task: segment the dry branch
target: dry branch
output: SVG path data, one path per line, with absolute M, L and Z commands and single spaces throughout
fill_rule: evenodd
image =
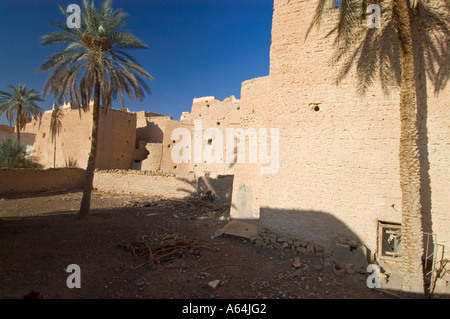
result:
M 117 245 L 124 248 L 128 251 L 132 251 L 135 256 L 138 255 L 148 259 L 145 263 L 139 265 L 134 268 L 135 270 L 145 265 L 150 264 L 150 267 L 154 267 L 156 263 L 160 263 L 172 258 L 177 257 L 181 258 L 187 253 L 192 254 L 199 245 L 199 240 L 190 240 L 176 233 L 172 234 L 166 234 L 160 235 L 152 233 L 150 236 L 142 236 L 138 239 L 130 243 L 121 244 Z

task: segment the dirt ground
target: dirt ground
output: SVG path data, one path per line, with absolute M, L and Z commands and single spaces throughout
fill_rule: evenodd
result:
M 81 198 L 81 192 L 60 194 L 43 194 L 19 198 L 0 198 L 0 299 L 19 299 L 33 291 L 39 293 L 38 297 L 49 299 L 139 298 L 150 299 L 204 299 L 215 298 L 244 299 L 283 298 L 307 299 L 330 298 L 362 298 L 375 299 L 396 297 L 378 290 L 366 288 L 366 275 L 358 274 L 339 276 L 322 267 L 323 261 L 320 257 L 300 255 L 301 267 L 293 267 L 294 255 L 277 250 L 259 247 L 247 239 L 226 235 L 215 237 L 215 232 L 229 221 L 228 206 L 208 203 L 200 200 L 177 201 L 164 199 L 110 195 L 97 192 L 93 193 L 91 216 L 80 220 L 76 214 Z M 193 250 L 164 259 L 152 267 L 148 264 L 142 265 L 147 259 L 120 246 L 134 241 L 145 235 L 150 238 L 176 234 L 196 243 Z M 81 272 L 81 288 L 68 289 L 66 282 L 70 273 L 65 271 L 70 264 L 79 264 Z M 220 285 L 214 289 L 208 283 L 219 279 Z

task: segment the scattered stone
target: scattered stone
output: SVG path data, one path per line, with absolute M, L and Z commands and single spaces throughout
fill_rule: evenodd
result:
M 315 251 L 318 253 L 323 253 L 324 252 L 324 248 L 320 246 L 315 246 Z
M 353 270 L 354 266 L 354 265 L 350 263 L 347 263 L 345 266 L 345 272 L 349 274 L 351 274 L 355 273 L 354 268 Z
M 320 257 L 324 257 L 324 256 L 323 252 L 317 252 L 316 251 L 315 256 Z
M 314 254 L 315 250 L 313 245 L 309 244 L 310 245 L 307 245 L 306 249 L 309 254 Z
M 208 283 L 208 287 L 209 286 L 215 290 L 220 286 L 220 280 L 213 280 L 215 281 L 211 281 Z
M 300 258 L 299 257 L 295 257 L 293 262 L 292 265 L 296 268 L 300 268 L 304 265 L 300 262 Z
M 324 267 L 320 264 L 316 264 L 315 266 L 314 264 L 314 269 L 317 271 L 321 271 L 323 268 Z
M 361 274 L 366 274 L 366 268 L 364 267 L 360 267 L 362 268 L 354 268 L 354 272 L 355 271 Z
M 264 242 L 263 240 L 257 239 L 255 241 L 255 245 L 259 247 L 263 246 Z
M 307 241 L 300 241 L 300 245 L 303 247 L 307 247 L 308 243 Z
M 352 247 L 358 247 L 359 245 L 359 243 L 358 242 L 354 240 L 350 240 L 348 243 L 349 246 Z
M 216 230 L 213 236 L 213 238 L 217 238 L 222 236 L 223 234 L 224 233 L 220 230 Z
M 345 266 L 341 264 L 337 263 L 334 263 L 333 268 L 334 274 L 340 276 L 344 276 L 345 274 Z
M 298 247 L 297 246 L 296 251 L 301 253 L 303 254 L 307 254 L 307 249 L 303 247 Z
M 281 237 L 277 239 L 277 242 L 283 243 L 288 241 L 288 239 L 284 237 Z

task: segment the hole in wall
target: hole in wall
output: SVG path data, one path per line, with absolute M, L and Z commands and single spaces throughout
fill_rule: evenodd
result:
M 207 143 L 209 144 L 207 145 L 212 145 L 212 139 L 208 139 Z
M 220 125 L 220 122 L 215 123 L 218 125 Z
M 317 106 L 314 106 L 313 110 L 316 112 L 320 111 L 320 107 L 316 105 Z

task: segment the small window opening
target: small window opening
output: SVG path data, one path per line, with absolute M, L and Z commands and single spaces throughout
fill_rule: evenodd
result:
M 379 229 L 378 244 L 379 256 L 384 258 L 395 259 L 401 257 L 401 225 L 392 223 L 379 222 Z

